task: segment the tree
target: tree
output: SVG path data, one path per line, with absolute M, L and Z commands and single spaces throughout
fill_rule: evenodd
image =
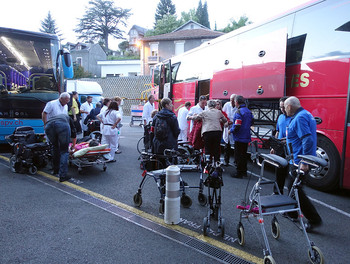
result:
M 173 5 L 171 0 L 160 0 L 160 1 L 157 6 L 155 17 L 155 23 L 159 22 L 157 21 L 163 19 L 164 16 L 167 15 L 175 15 L 176 11 L 176 9 L 174 3 Z
M 88 2 L 90 6 L 86 8 L 85 14 L 79 23 L 74 31 L 79 34 L 78 38 L 87 41 L 98 41 L 100 40 L 104 42 L 104 47 L 108 50 L 108 38 L 111 34 L 111 36 L 117 39 L 122 39 L 124 31 L 120 29 L 120 26 L 127 26 L 126 20 L 131 16 L 130 9 L 123 9 L 114 5 L 114 1 L 104 0 L 92 0 Z
M 238 22 L 236 22 L 232 17 L 231 22 L 231 24 L 229 24 L 223 29 L 219 31 L 221 31 L 225 33 L 227 33 L 252 23 L 252 22 L 247 20 L 249 20 L 245 15 L 241 16 Z
M 119 42 L 118 46 L 121 51 L 126 51 L 129 47 L 129 42 L 128 41 L 124 41 L 120 43 Z
M 146 32 L 146 36 L 150 36 L 164 34 L 172 32 L 174 30 L 180 26 L 180 21 L 178 21 L 176 15 L 164 15 L 164 16 L 162 19 L 158 20 L 153 30 L 149 30 Z
M 191 20 L 197 22 L 199 22 L 199 20 L 196 15 L 196 9 L 194 8 L 192 9 L 190 9 L 189 12 L 184 12 L 186 11 L 181 12 L 180 24 L 182 25 L 183 24 Z
M 199 23 L 204 26 L 208 28 L 210 28 L 210 25 L 208 11 L 207 3 L 206 0 L 203 6 L 201 1 L 202 0 L 200 0 L 196 11 L 196 16 L 198 19 L 198 23 Z
M 41 20 L 41 25 L 40 32 L 54 34 L 58 34 L 56 35 L 61 36 L 63 35 L 58 32 L 60 32 L 56 25 L 56 23 L 55 19 L 52 18 L 50 11 L 49 11 L 47 16 L 42 22 Z
M 92 74 L 86 71 L 85 71 L 83 67 L 79 65 L 73 65 L 74 79 L 87 78 L 92 77 Z

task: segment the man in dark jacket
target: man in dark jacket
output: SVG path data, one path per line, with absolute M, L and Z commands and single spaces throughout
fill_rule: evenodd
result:
M 153 152 L 157 154 L 163 154 L 165 149 L 171 149 L 178 150 L 178 145 L 177 141 L 180 131 L 178 123 L 177 118 L 173 111 L 172 112 L 173 106 L 172 101 L 168 98 L 163 98 L 161 101 L 161 105 L 162 109 L 154 118 L 152 124 L 154 134 L 153 145 Z
M 246 107 L 245 102 L 243 96 L 237 95 L 235 98 L 235 105 L 237 109 L 233 119 L 233 124 L 230 131 L 233 135 L 234 142 L 234 149 L 235 147 L 234 155 L 237 172 L 231 177 L 238 178 L 242 178 L 243 176 L 247 176 L 247 158 L 248 160 L 247 152 L 248 144 L 251 140 L 250 128 L 252 124 L 253 118 L 251 111 Z

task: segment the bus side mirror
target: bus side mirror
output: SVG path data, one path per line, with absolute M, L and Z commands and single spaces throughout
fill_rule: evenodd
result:
M 66 50 L 64 50 L 63 49 L 61 58 L 62 60 L 62 65 L 65 78 L 73 78 L 74 76 L 72 60 L 71 54 Z

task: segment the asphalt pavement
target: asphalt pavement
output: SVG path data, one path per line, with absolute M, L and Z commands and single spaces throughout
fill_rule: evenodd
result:
M 236 229 L 239 218 L 239 212 L 235 207 L 245 200 L 257 178 L 260 169 L 250 164 L 250 177 L 241 179 L 230 178 L 233 167 L 225 168 L 222 192 L 222 212 L 225 219 L 225 234 L 223 238 L 216 232 L 217 223 L 213 220 L 207 237 L 203 236 L 202 226 L 203 220 L 207 213 L 207 207 L 201 206 L 197 200 L 198 188 L 186 189 L 186 194 L 193 200 L 190 208 L 181 208 L 181 222 L 177 225 L 166 225 L 163 220 L 163 215 L 159 214 L 159 193 L 155 182 L 150 178 L 142 189 L 143 204 L 138 208 L 134 206 L 133 197 L 138 188 L 142 178 L 136 147 L 137 142 L 144 130 L 136 124 L 130 128 L 130 117 L 124 117 L 120 144 L 121 154 L 116 155 L 117 162 L 108 164 L 105 172 L 100 165 L 84 168 L 80 175 L 75 165 L 71 166 L 68 174 L 74 178 L 68 182 L 59 183 L 57 178 L 49 174 L 50 168 L 41 169 L 37 175 L 11 173 L 8 163 L 9 153 L 0 153 L 0 263 L 217 263 L 262 263 L 263 240 L 256 218 L 243 222 L 245 226 L 246 246 L 238 246 Z M 350 227 L 350 194 L 346 191 L 339 191 L 335 193 L 324 193 L 305 187 L 307 193 L 312 199 L 324 221 L 323 225 L 313 233 L 309 234 L 309 238 L 322 250 L 327 263 L 348 263 L 350 253 L 347 249 L 350 240 L 348 231 Z M 270 218 L 266 217 L 265 225 L 273 256 L 277 263 L 308 263 L 307 249 L 304 237 L 295 224 L 282 217 L 278 217 L 281 228 L 281 239 L 273 240 L 270 230 Z M 199 187 L 199 172 L 188 172 L 180 174 L 191 187 Z M 270 171 L 266 176 L 272 178 Z

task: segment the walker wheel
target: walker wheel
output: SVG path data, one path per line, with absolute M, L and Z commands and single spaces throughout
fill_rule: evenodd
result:
M 272 256 L 270 255 L 268 255 L 264 257 L 264 264 L 276 264 L 276 263 Z
M 222 217 L 219 221 L 218 229 L 218 233 L 219 232 L 221 237 L 223 238 L 225 234 L 225 221 Z
M 276 217 L 275 216 L 272 220 L 271 225 L 271 231 L 274 238 L 277 239 L 280 237 L 280 226 L 278 221 Z
M 309 249 L 308 254 L 308 255 L 311 262 L 311 263 L 316 264 L 323 264 L 324 262 L 324 258 L 323 254 L 319 248 L 315 246 L 312 246 L 312 250 L 314 257 L 311 256 L 311 253 Z
M 165 203 L 163 199 L 161 199 L 160 202 L 159 208 L 159 212 L 160 214 L 164 214 L 165 208 Z
M 209 226 L 210 226 L 209 222 L 208 217 L 204 217 L 203 220 L 203 235 L 206 236 L 207 236 L 207 231 Z
M 192 204 L 192 200 L 188 195 L 184 194 L 181 197 L 181 201 L 180 199 L 181 205 L 185 208 L 190 208 Z
M 130 122 L 129 124 L 131 128 L 132 127 L 133 123 L 134 122 Z
M 107 168 L 108 167 L 104 165 L 103 167 L 103 171 L 106 171 Z
M 205 206 L 207 203 L 207 198 L 203 193 L 199 193 L 198 196 L 198 201 L 201 206 Z
M 28 172 L 29 170 L 29 174 L 34 175 L 36 174 L 38 170 L 36 166 L 35 165 L 31 165 L 33 166 L 30 166 Z
M 237 236 L 239 245 L 244 246 L 245 243 L 245 239 L 244 228 L 241 222 L 239 222 L 239 224 L 237 226 Z
M 136 207 L 140 207 L 142 204 L 142 197 L 140 193 L 136 193 L 133 198 L 134 204 Z

